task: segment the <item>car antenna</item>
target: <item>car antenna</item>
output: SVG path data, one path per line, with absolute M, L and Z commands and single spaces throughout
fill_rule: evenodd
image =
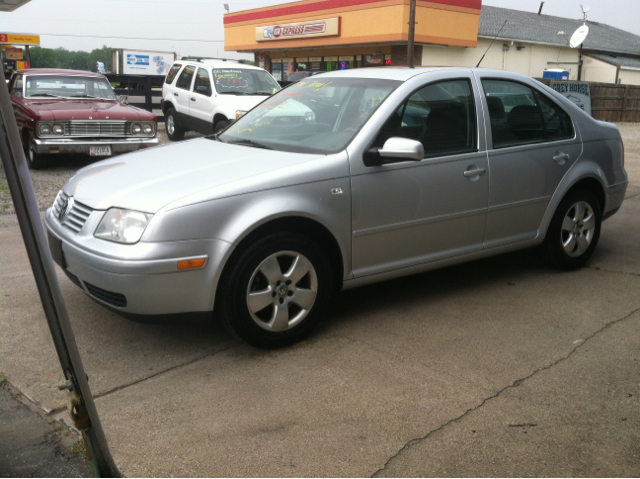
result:
M 505 20 L 505 21 L 501 28 L 485 52 L 480 60 L 476 66 L 476 68 L 478 68 L 482 62 L 484 58 L 493 44 L 500 34 L 506 24 L 507 24 L 508 20 Z

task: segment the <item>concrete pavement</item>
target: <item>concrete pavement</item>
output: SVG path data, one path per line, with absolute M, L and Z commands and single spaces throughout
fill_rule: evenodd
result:
M 340 293 L 326 322 L 309 340 L 278 351 L 258 351 L 234 340 L 215 324 L 152 325 L 129 322 L 99 307 L 60 274 L 74 330 L 114 458 L 126 476 L 517 476 L 640 476 L 640 294 L 640 175 L 634 175 L 622 210 L 604 224 L 599 247 L 587 268 L 568 273 L 547 269 L 526 251 Z M 0 366 L 9 382 L 53 417 L 63 417 L 64 395 L 56 389 L 62 378 L 16 226 L 1 227 Z M 636 173 L 640 149 L 626 143 L 628 171 Z

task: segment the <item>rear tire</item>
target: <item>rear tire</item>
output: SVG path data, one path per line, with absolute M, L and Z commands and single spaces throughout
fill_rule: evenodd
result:
M 47 162 L 46 155 L 40 154 L 34 151 L 34 146 L 31 141 L 32 137 L 30 133 L 26 133 L 24 140 L 24 149 L 25 155 L 28 165 L 30 169 L 35 170 L 41 169 L 47 166 Z
M 165 116 L 166 133 L 170 141 L 181 141 L 184 137 L 185 131 L 180 125 L 178 121 L 176 112 L 174 108 L 169 108 L 166 113 Z
M 274 348 L 294 343 L 308 335 L 324 315 L 330 303 L 333 291 L 333 276 L 328 257 L 318 245 L 307 237 L 293 233 L 284 232 L 272 234 L 252 244 L 228 269 L 221 279 L 218 292 L 221 317 L 224 326 L 231 334 L 258 348 Z
M 570 270 L 580 268 L 588 261 L 596 247 L 600 236 L 602 216 L 600 205 L 595 195 L 587 190 L 575 190 L 568 193 L 560 203 L 551 222 L 544 241 L 540 248 L 540 252 L 544 261 L 551 266 L 559 269 Z

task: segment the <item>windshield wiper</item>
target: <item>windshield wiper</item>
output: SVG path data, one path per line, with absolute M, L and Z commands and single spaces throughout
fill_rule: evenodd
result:
M 251 140 L 237 140 L 233 141 L 229 141 L 225 143 L 231 144 L 244 145 L 253 147 L 267 149 L 272 150 L 274 149 L 263 144 L 255 142 Z
M 82 95 L 72 95 L 71 98 L 84 98 L 101 99 L 105 99 L 103 98 L 94 96 L 85 94 L 80 94 Z
M 45 97 L 60 98 L 64 98 L 64 97 L 51 94 L 47 93 L 37 93 L 35 94 L 31 94 L 28 96 L 29 98 L 36 97 Z

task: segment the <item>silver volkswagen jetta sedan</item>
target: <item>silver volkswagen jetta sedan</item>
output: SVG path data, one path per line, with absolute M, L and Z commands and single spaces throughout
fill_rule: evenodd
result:
M 593 120 L 571 102 L 540 83 L 522 75 L 482 69 L 426 68 L 359 69 L 323 74 L 299 82 L 273 95 L 219 134 L 121 156 L 83 168 L 65 184 L 45 218 L 53 256 L 75 284 L 96 301 L 124 315 L 163 315 L 216 312 L 230 332 L 258 347 L 275 347 L 299 340 L 321 319 L 335 291 L 536 245 L 545 259 L 556 268 L 571 269 L 584 265 L 597 245 L 602 221 L 620 209 L 627 185 L 621 137 L 615 125 Z

